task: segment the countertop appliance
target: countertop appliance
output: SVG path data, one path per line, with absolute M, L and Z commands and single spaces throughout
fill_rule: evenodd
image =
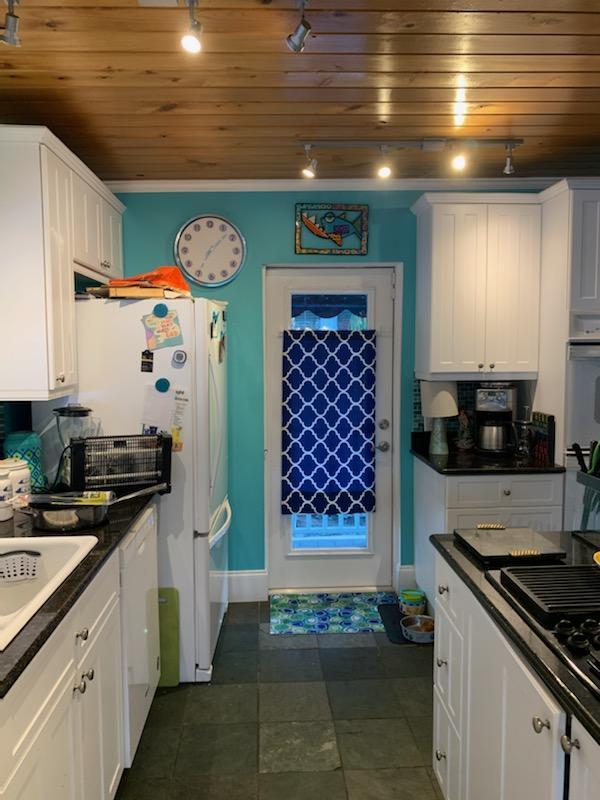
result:
M 153 503 L 142 512 L 120 545 L 119 552 L 121 583 L 121 631 L 122 637 L 125 734 L 125 768 L 131 767 L 160 677 L 160 656 L 158 606 L 157 530 L 157 505 Z
M 106 435 L 117 436 L 124 431 L 152 432 L 150 426 L 174 434 L 171 470 L 172 492 L 160 499 L 158 546 L 159 586 L 178 589 L 180 606 L 180 678 L 183 683 L 211 680 L 213 654 L 228 598 L 228 533 L 231 520 L 228 491 L 226 304 L 202 299 L 150 299 L 128 300 L 90 298 L 76 301 L 79 387 L 76 400 L 95 409 Z
M 600 698 L 600 569 L 593 564 L 593 554 L 600 545 L 600 533 L 586 534 L 584 539 L 576 532 L 571 535 L 575 545 L 567 563 L 505 567 L 487 572 L 486 577 L 552 651 L 583 681 L 590 691 Z M 589 538 L 597 537 L 595 542 Z
M 517 389 L 515 385 L 503 382 L 492 383 L 487 382 L 482 384 L 476 389 L 475 398 L 475 412 L 478 448 L 481 452 L 495 454 L 508 452 L 514 448 L 513 419 L 517 409 Z

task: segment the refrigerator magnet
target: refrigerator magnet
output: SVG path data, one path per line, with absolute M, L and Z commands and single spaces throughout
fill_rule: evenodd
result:
M 142 322 L 145 330 L 147 349 L 154 350 L 170 347 L 179 346 L 183 344 L 183 339 L 181 327 L 176 310 L 167 309 L 166 314 L 162 316 L 158 316 L 154 313 L 142 316 Z M 165 304 L 156 304 L 155 309 Z
M 147 349 L 141 352 L 141 372 L 148 373 L 152 373 L 154 364 L 154 355 L 152 351 Z

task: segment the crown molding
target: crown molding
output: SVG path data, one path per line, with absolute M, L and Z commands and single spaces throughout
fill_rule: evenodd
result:
M 139 193 L 264 192 L 278 192 L 351 191 L 491 191 L 518 190 L 540 191 L 557 182 L 560 178 L 507 178 L 486 179 L 480 178 L 404 179 L 317 179 L 309 181 L 305 179 L 239 180 L 159 180 L 107 181 L 106 184 L 113 193 Z

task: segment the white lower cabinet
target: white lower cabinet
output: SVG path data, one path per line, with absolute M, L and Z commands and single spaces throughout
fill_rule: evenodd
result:
M 572 721 L 570 740 L 565 742 L 566 749 L 570 751 L 569 800 L 595 800 L 600 794 L 600 746 L 583 727 L 575 717 Z
M 123 768 L 122 672 L 120 625 L 118 554 L 114 554 L 0 703 L 0 798 L 8 800 L 110 800 L 114 798 Z
M 570 738 L 566 738 L 567 716 L 559 704 L 528 667 L 473 595 L 454 573 L 454 578 L 448 577 L 449 565 L 436 553 L 435 558 L 435 576 L 438 589 L 445 589 L 436 599 L 436 637 L 434 659 L 434 695 L 433 768 L 444 797 L 451 800 L 598 800 L 600 784 L 600 747 L 577 720 L 573 720 Z M 447 605 L 456 580 L 462 585 L 459 624 L 454 624 L 447 612 Z M 569 793 L 565 795 L 566 750 L 570 750 Z

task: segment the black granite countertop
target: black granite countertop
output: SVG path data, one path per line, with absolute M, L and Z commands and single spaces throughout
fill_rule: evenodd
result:
M 600 699 L 594 695 L 569 667 L 545 644 L 535 631 L 517 612 L 513 606 L 488 580 L 483 569 L 456 543 L 452 535 L 434 535 L 429 538 L 435 548 L 472 592 L 488 614 L 495 621 L 531 668 L 566 710 L 576 716 L 593 737 L 600 743 Z M 600 531 L 574 535 L 569 531 L 543 534 L 558 545 L 568 554 L 567 563 L 591 563 L 591 554 L 600 547 Z
M 4 697 L 12 686 L 75 603 L 106 561 L 126 535 L 134 521 L 152 498 L 147 496 L 116 505 L 109 513 L 108 522 L 94 529 L 74 532 L 74 535 L 92 534 L 99 540 L 92 550 L 33 616 L 4 650 L 0 652 L 0 698 Z M 0 538 L 56 535 L 33 529 L 29 516 L 17 513 L 13 519 L 0 523 Z
M 565 468 L 559 465 L 519 459 L 513 455 L 484 455 L 476 451 L 451 452 L 446 456 L 433 456 L 417 447 L 413 446 L 410 453 L 439 473 L 446 475 L 462 475 L 489 474 L 493 475 L 514 474 L 565 473 Z

